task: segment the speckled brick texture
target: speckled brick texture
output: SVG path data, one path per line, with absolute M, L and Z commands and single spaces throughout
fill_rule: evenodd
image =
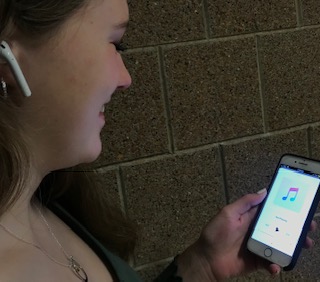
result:
M 151 261 L 155 261 L 175 255 L 180 252 L 197 238 L 203 226 L 225 203 L 225 197 L 222 185 L 221 169 L 218 160 L 217 149 L 210 149 L 194 153 L 166 158 L 162 160 L 154 161 L 135 166 L 122 167 L 125 183 L 128 214 L 138 222 L 141 230 L 140 242 L 135 257 L 137 266 Z
M 252 282 L 263 281 L 261 282 L 271 281 L 280 282 L 281 280 L 281 279 L 280 275 L 276 277 L 272 277 L 266 270 L 260 270 L 256 272 L 254 272 L 244 276 L 236 277 L 229 279 L 226 281 L 235 282 Z
M 261 73 L 266 112 L 268 127 L 271 130 L 276 130 L 307 123 L 320 121 L 320 82 L 319 78 L 320 74 L 320 52 L 318 52 L 318 43 L 320 40 L 320 29 L 311 29 L 313 30 L 295 31 L 263 36 L 259 36 L 259 52 L 261 67 Z
M 171 261 L 169 262 L 163 262 L 155 264 L 151 267 L 149 267 L 138 270 L 138 272 L 142 280 L 147 282 L 148 281 L 152 281 L 168 266 Z
M 227 36 L 245 33 L 249 33 L 261 31 L 271 30 L 294 27 L 297 25 L 296 9 L 294 1 L 278 0 L 261 1 L 245 0 L 233 0 L 229 1 L 221 0 L 217 0 L 213 1 L 207 0 L 208 4 L 209 25 L 210 29 L 210 36 L 213 37 Z
M 130 19 L 131 19 L 128 32 L 125 36 L 125 41 L 129 47 L 137 47 L 157 45 L 162 43 L 186 41 L 204 39 L 205 35 L 202 2 L 201 0 L 151 0 L 138 1 L 134 0 L 129 0 L 130 12 Z
M 116 170 L 112 170 L 110 171 L 106 171 L 98 173 L 97 172 L 94 176 L 99 186 L 100 191 L 104 191 L 110 200 L 110 202 L 121 209 L 122 209 L 122 203 L 120 198 L 119 187 L 117 176 L 117 172 Z
M 319 18 L 320 12 L 320 8 L 319 1 L 317 0 L 299 0 L 301 1 L 302 13 L 302 21 L 303 25 L 313 25 L 320 24 L 320 16 Z
M 158 1 L 138 0 L 128 0 L 131 20 L 123 43 L 130 49 L 122 55 L 134 81 L 128 90 L 116 92 L 106 108 L 106 124 L 102 132 L 103 151 L 100 158 L 87 169 L 98 168 L 102 178 L 100 183 L 110 195 L 111 201 L 121 206 L 130 217 L 138 224 L 140 237 L 131 263 L 146 282 L 152 281 L 170 260 L 198 237 L 204 224 L 226 204 L 249 192 L 255 192 L 268 185 L 280 156 L 285 153 L 293 153 L 320 159 L 320 0 L 273 0 L 269 1 L 237 0 L 169 0 Z M 319 281 L 319 231 L 313 235 L 317 243 L 312 251 L 304 251 L 296 269 L 273 279 L 266 272 L 260 271 L 231 281 Z
M 113 95 L 111 103 L 106 108 L 106 125 L 102 133 L 103 144 L 104 150 L 96 165 L 101 166 L 109 164 L 168 152 L 168 138 L 165 117 L 165 111 L 162 91 L 160 85 L 160 79 L 158 59 L 158 55 L 156 51 L 149 51 L 140 53 L 128 54 L 124 56 L 129 71 L 132 77 L 132 86 L 125 91 L 121 91 Z
M 320 161 L 320 126 L 318 126 L 310 128 L 311 140 L 311 154 L 312 158 L 319 159 Z
M 179 149 L 197 146 L 237 137 L 263 132 L 263 127 L 256 58 L 256 47 L 254 38 L 245 38 L 247 39 L 214 42 L 195 45 L 170 48 L 164 50 L 164 57 L 172 119 L 175 145 Z
M 264 188 L 267 188 L 272 178 L 274 171 L 281 156 L 286 153 L 290 153 L 300 155 L 308 155 L 307 144 L 307 134 L 306 130 L 305 130 L 281 134 L 263 138 L 259 138 L 223 146 L 226 174 L 227 184 L 230 197 L 230 200 L 233 201 L 239 197 L 248 193 L 256 192 Z

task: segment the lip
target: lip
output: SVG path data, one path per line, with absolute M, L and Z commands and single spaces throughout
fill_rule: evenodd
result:
M 110 102 L 111 98 L 111 97 L 107 99 L 101 107 L 101 109 L 105 110 L 103 111 L 100 110 L 99 114 L 99 118 L 104 121 L 102 122 L 105 123 L 105 111 L 106 105 Z
M 99 115 L 99 122 L 100 120 L 99 124 L 101 121 L 101 130 L 103 128 L 106 122 L 104 113 L 100 112 Z
M 99 117 L 104 119 L 105 121 L 105 114 L 103 112 L 99 112 Z

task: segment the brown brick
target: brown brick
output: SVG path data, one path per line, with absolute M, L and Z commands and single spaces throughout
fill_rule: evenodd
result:
M 257 68 L 255 43 L 253 38 L 225 41 L 167 48 L 164 53 L 165 59 L 167 80 L 172 117 L 172 124 L 175 140 L 175 145 L 179 149 L 202 145 L 227 139 L 258 133 L 263 131 L 262 117 Z

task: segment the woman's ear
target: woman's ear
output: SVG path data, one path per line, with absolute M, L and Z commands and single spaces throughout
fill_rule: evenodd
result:
M 0 91 L 0 95 L 3 99 L 7 99 L 8 97 L 8 92 L 7 85 L 3 78 L 1 76 L 0 82 L 0 86 L 1 90 Z
M 7 78 L 8 83 L 12 83 L 14 82 L 9 79 L 14 77 L 15 81 L 19 86 L 24 96 L 29 97 L 31 96 L 31 91 L 26 80 L 22 71 L 10 47 L 8 43 L 4 41 L 3 40 L 0 44 L 0 50 L 1 66 L 3 65 L 1 61 L 4 61 L 6 66 L 8 66 L 11 73 L 11 77 L 1 72 L 7 72 L 0 67 L 0 77 Z
M 15 93 L 12 92 L 17 92 L 21 93 L 20 91 L 20 87 L 19 87 L 13 74 L 10 67 L 9 66 L 6 61 L 4 61 L 0 56 L 0 96 L 4 97 L 5 94 L 4 94 L 6 91 L 6 96 L 10 96 Z

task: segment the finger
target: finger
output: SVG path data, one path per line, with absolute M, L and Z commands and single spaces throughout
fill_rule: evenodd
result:
M 228 206 L 230 212 L 234 214 L 235 213 L 242 215 L 247 212 L 252 208 L 256 206 L 262 202 L 265 197 L 267 193 L 266 189 L 264 189 L 255 194 L 249 194 L 242 197 Z
M 316 230 L 317 228 L 317 222 L 313 220 L 312 220 L 309 231 L 311 231 L 311 232 Z
M 314 245 L 314 240 L 313 240 L 309 237 L 307 237 L 304 245 L 304 248 L 309 249 L 313 247 Z
M 267 269 L 272 276 L 275 277 L 280 274 L 281 270 L 281 267 L 279 265 L 275 264 L 270 264 L 267 268 Z
M 259 258 L 258 257 L 257 264 L 258 269 L 261 268 L 265 269 L 274 277 L 280 273 L 281 269 L 281 267 L 280 266 L 276 264 L 271 264 L 269 261 Z

